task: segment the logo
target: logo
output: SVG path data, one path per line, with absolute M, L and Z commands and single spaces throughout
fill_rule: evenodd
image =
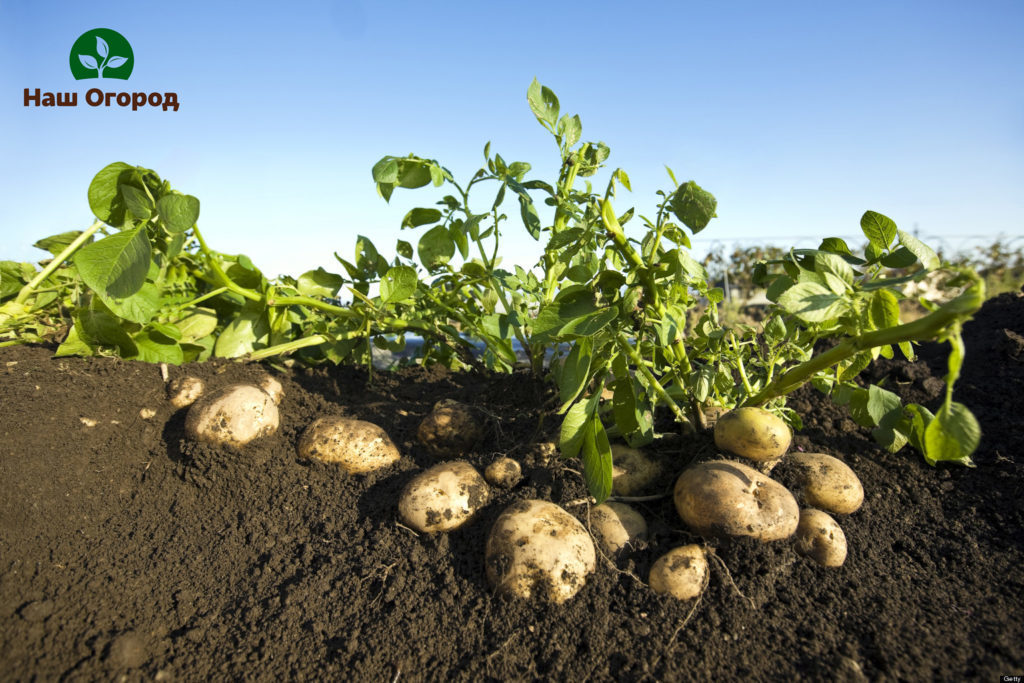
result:
M 104 28 L 96 28 L 82 34 L 72 46 L 69 59 L 71 72 L 76 80 L 100 78 L 108 78 L 128 80 L 134 67 L 134 54 L 129 42 L 118 32 Z
M 96 28 L 82 34 L 73 44 L 69 58 L 70 70 L 76 80 L 93 79 L 113 79 L 128 80 L 134 68 L 134 53 L 128 41 L 118 32 L 104 28 Z M 158 92 L 110 92 L 100 87 L 93 87 L 84 93 L 84 103 L 91 107 L 118 107 L 135 111 L 160 109 L 178 111 L 180 105 L 177 92 L 170 91 Z M 79 92 L 59 92 L 25 87 L 23 97 L 24 107 L 79 107 Z

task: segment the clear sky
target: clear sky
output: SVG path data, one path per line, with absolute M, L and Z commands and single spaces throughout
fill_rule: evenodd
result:
M 480 167 L 485 141 L 508 161 L 529 160 L 537 176 L 552 178 L 558 150 L 526 106 L 526 89 L 534 76 L 557 93 L 564 112 L 581 114 L 584 139 L 605 141 L 612 149 L 608 170 L 622 166 L 632 178 L 633 193 L 620 193 L 615 208 L 650 212 L 657 189 L 669 187 L 664 165 L 717 195 L 719 216 L 699 237 L 698 250 L 713 241 L 813 246 L 825 235 L 855 236 L 864 209 L 886 213 L 902 227 L 953 244 L 966 235 L 1024 237 L 1024 1 L 1004 2 L 700 2 L 555 3 L 310 1 L 306 2 L 0 2 L 0 259 L 34 260 L 45 255 L 29 246 L 39 237 L 91 224 L 85 189 L 95 172 L 114 160 L 150 167 L 201 202 L 201 226 L 212 247 L 247 254 L 269 275 L 297 274 L 320 265 L 338 271 L 332 252 L 350 257 L 358 234 L 369 236 L 391 258 L 396 238 L 419 239 L 397 229 L 407 209 L 439 200 L 438 190 L 398 191 L 389 206 L 376 194 L 369 170 L 381 156 L 413 153 L 437 159 L 464 180 Z M 136 63 L 130 80 L 74 81 L 68 66 L 70 47 L 79 35 L 94 27 L 114 28 L 132 43 Z M 95 85 L 111 91 L 177 92 L 180 111 L 22 106 L 24 88 L 83 94 Z M 528 265 L 541 251 L 512 220 L 506 259 Z

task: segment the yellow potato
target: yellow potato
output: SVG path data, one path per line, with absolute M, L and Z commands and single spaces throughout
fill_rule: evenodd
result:
M 841 528 L 835 520 L 826 513 L 815 509 L 806 509 L 801 511 L 799 524 L 796 533 L 796 550 L 824 567 L 839 567 L 844 563 L 847 555 L 847 541 Z
M 399 500 L 399 513 L 404 523 L 418 531 L 430 533 L 455 529 L 467 522 L 490 499 L 490 491 L 484 479 L 468 462 L 455 461 L 436 465 L 420 473 L 407 484 Z
M 469 406 L 450 399 L 445 399 L 435 404 L 431 413 L 422 420 L 417 431 L 417 439 L 428 451 L 437 456 L 456 457 L 464 455 L 473 449 L 483 437 L 485 433 L 483 416 Z
M 190 437 L 201 442 L 217 445 L 243 446 L 257 438 L 273 434 L 279 426 L 279 415 L 277 407 L 265 392 L 254 386 L 238 384 L 228 386 L 201 397 L 192 404 L 186 417 L 185 430 Z
M 348 472 L 354 474 L 364 473 L 384 468 L 398 461 L 401 455 L 383 428 L 369 422 L 335 416 L 320 417 L 309 425 L 300 438 L 297 448 L 299 457 L 337 463 Z
M 522 468 L 518 461 L 507 457 L 502 457 L 493 462 L 485 468 L 484 476 L 488 483 L 504 488 L 511 488 L 522 479 Z
M 700 595 L 707 583 L 709 574 L 707 561 L 704 549 L 700 545 L 692 544 L 673 549 L 657 560 L 651 568 L 649 576 L 649 586 L 657 593 L 670 595 L 680 600 L 689 600 Z
M 624 548 L 647 536 L 647 524 L 642 515 L 633 508 L 625 504 L 617 502 L 606 502 L 592 508 L 590 512 L 590 526 L 596 538 L 600 542 L 606 553 L 614 555 Z
M 513 504 L 501 514 L 492 527 L 486 544 L 486 573 L 489 581 L 496 591 L 527 599 L 539 597 L 560 605 L 575 595 L 584 586 L 587 576 L 596 568 L 596 553 L 591 536 L 577 519 L 555 504 L 540 500 L 524 500 Z
M 793 453 L 787 461 L 796 466 L 800 488 L 803 498 L 808 505 L 838 514 L 850 514 L 857 511 L 863 503 L 864 491 L 861 482 L 851 468 L 837 458 L 821 453 Z
M 661 464 L 642 450 L 614 443 L 611 447 L 613 462 L 612 494 L 619 496 L 630 496 L 639 494 L 658 482 L 664 472 Z
M 744 407 L 729 412 L 721 416 L 716 423 L 714 429 L 715 442 L 718 447 L 742 457 L 757 461 L 765 461 L 777 459 L 786 453 L 791 443 L 791 432 L 783 420 L 763 409 L 751 407 Z
M 168 386 L 168 397 L 172 405 L 176 408 L 183 408 L 192 404 L 204 393 L 205 387 L 204 381 L 196 377 L 186 376 L 172 381 Z
M 722 536 L 747 536 L 763 541 L 772 541 L 789 537 L 795 532 L 799 519 L 799 509 L 795 499 L 785 487 L 750 467 L 731 461 L 722 460 L 702 463 L 688 467 L 678 478 L 674 492 L 675 505 L 682 520 L 693 530 L 701 535 Z

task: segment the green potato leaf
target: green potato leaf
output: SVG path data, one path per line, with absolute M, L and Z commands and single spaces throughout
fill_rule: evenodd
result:
M 142 287 L 150 266 L 151 250 L 150 242 L 142 225 L 111 235 L 83 247 L 74 255 L 73 261 L 82 279 L 93 290 L 105 297 L 125 298 L 130 297 Z

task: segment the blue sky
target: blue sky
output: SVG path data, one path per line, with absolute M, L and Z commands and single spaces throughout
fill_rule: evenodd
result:
M 529 112 L 525 90 L 534 76 L 557 92 L 563 112 L 581 114 L 584 140 L 603 140 L 613 151 L 606 171 L 622 166 L 632 178 L 633 193 L 620 193 L 615 208 L 651 212 L 657 189 L 670 186 L 663 166 L 671 165 L 680 180 L 693 179 L 717 196 L 720 216 L 700 235 L 697 252 L 716 241 L 813 246 L 825 235 L 856 236 L 862 211 L 877 210 L 934 242 L 958 245 L 964 236 L 1024 235 L 1024 2 L 775 2 L 659 3 L 307 2 L 46 3 L 0 0 L 0 259 L 33 260 L 44 256 L 29 245 L 42 236 L 90 225 L 86 188 L 94 173 L 113 160 L 146 166 L 202 201 L 201 227 L 214 249 L 246 253 L 270 275 L 337 266 L 331 253 L 351 256 L 357 234 L 367 235 L 390 257 L 397 239 L 419 239 L 397 229 L 407 209 L 439 200 L 438 190 L 399 191 L 388 205 L 375 192 L 369 170 L 381 156 L 413 153 L 437 159 L 464 180 L 480 167 L 485 141 L 506 159 L 531 161 L 535 177 L 551 178 L 559 162 L 554 143 Z M 136 63 L 131 80 L 74 81 L 67 66 L 70 46 L 80 34 L 95 27 L 113 28 L 132 42 Z M 180 111 L 23 107 L 23 88 L 83 93 L 98 84 L 108 91 L 178 92 Z M 512 220 L 508 229 L 506 260 L 529 265 L 541 251 Z

